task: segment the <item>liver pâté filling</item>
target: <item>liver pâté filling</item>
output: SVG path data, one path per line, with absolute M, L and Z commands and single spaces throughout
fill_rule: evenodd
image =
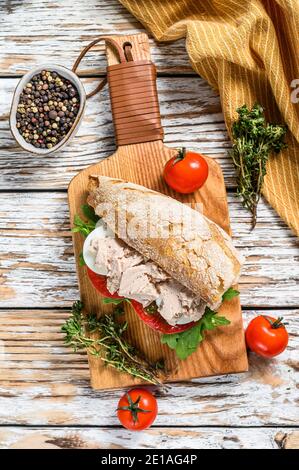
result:
M 161 316 L 171 325 L 176 325 L 182 319 L 184 319 L 184 323 L 188 321 L 195 321 L 199 319 L 203 316 L 206 305 L 204 301 L 173 279 L 158 266 L 153 262 L 145 258 L 135 250 L 116 237 L 112 238 L 104 238 L 100 237 L 92 240 L 90 244 L 89 249 L 95 260 L 95 265 L 103 271 L 107 277 L 107 287 L 110 293 L 115 293 L 126 298 L 135 300 L 141 303 L 144 308 L 148 307 L 156 302 L 157 309 Z

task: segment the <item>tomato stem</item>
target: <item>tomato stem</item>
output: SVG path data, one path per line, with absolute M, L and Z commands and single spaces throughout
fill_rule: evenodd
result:
M 284 317 L 279 317 L 274 321 L 272 321 L 269 317 L 265 316 L 263 316 L 270 324 L 273 329 L 277 329 L 281 327 L 285 327 L 288 323 L 284 322 L 284 323 L 282 322 L 283 318 Z
M 184 159 L 186 152 L 186 148 L 184 147 L 180 148 L 179 147 L 178 152 L 176 157 L 173 161 L 173 165 L 174 165 L 180 161 Z
M 127 392 L 126 395 L 129 404 L 130 405 L 117 408 L 117 411 L 123 410 L 124 411 L 129 411 L 131 412 L 134 423 L 137 423 L 138 421 L 138 413 L 140 412 L 144 413 L 148 413 L 152 411 L 153 410 L 145 410 L 139 407 L 138 405 L 141 398 L 140 394 L 135 402 L 134 403 L 131 397 Z
M 178 157 L 181 159 L 183 159 L 185 156 L 186 152 L 186 148 L 184 147 L 183 147 L 179 149 L 178 153 Z

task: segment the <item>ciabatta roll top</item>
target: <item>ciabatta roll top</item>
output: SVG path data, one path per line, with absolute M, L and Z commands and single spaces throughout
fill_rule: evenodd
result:
M 234 247 L 231 239 L 224 230 L 200 212 L 172 198 L 138 185 L 119 179 L 102 176 L 90 176 L 88 203 L 94 208 L 97 215 L 103 218 L 112 231 L 121 239 L 144 256 L 152 260 L 174 279 L 203 299 L 212 308 L 217 308 L 221 303 L 223 294 L 228 288 L 237 283 L 240 274 L 243 258 Z

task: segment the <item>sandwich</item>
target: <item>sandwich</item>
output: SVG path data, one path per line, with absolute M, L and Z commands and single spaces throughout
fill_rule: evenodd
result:
M 87 237 L 84 244 L 83 255 L 91 282 L 104 296 L 116 299 L 128 299 L 142 319 L 149 317 L 153 321 L 148 321 L 149 326 L 161 332 L 170 334 L 184 331 L 193 326 L 200 320 L 208 309 L 215 311 L 221 304 L 225 292 L 237 283 L 243 262 L 243 258 L 234 247 L 231 239 L 223 229 L 200 212 L 170 197 L 136 184 L 104 176 L 90 176 L 88 202 L 99 218 L 95 229 Z

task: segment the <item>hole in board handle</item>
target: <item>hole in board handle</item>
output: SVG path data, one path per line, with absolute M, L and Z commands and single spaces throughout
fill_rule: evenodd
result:
M 126 42 L 123 44 L 123 48 L 126 59 L 129 63 L 129 61 L 133 61 L 132 49 L 132 44 L 130 42 Z

